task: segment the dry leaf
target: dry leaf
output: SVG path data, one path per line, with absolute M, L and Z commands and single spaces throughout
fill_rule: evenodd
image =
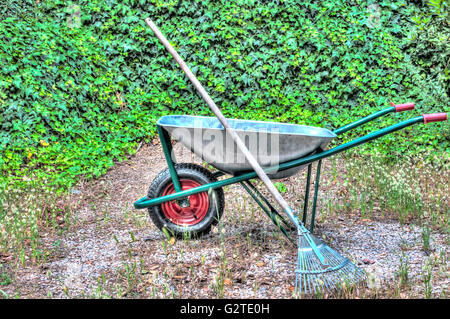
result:
M 45 140 L 40 140 L 40 144 L 45 147 L 49 146 L 49 142 L 48 144 Z
M 4 262 L 12 260 L 13 256 L 14 255 L 3 255 L 1 256 L 0 257 L 2 258 L 0 258 L 2 262 Z
M 127 106 L 127 103 L 122 100 L 124 100 L 121 94 L 121 93 L 116 91 L 116 97 L 120 107 L 120 110 L 124 110 L 122 109 Z

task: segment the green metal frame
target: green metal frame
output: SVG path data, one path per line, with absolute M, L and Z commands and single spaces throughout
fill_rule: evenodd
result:
M 305 193 L 304 205 L 303 212 L 302 222 L 305 226 L 306 224 L 307 214 L 309 199 L 309 195 L 310 183 L 312 171 L 312 164 L 309 164 L 308 166 L 307 177 L 307 181 Z
M 165 158 L 168 166 L 170 175 L 174 185 L 175 192 L 179 192 L 182 190 L 177 173 L 175 167 L 175 156 L 173 152 L 171 141 L 170 137 L 166 130 L 164 130 L 161 126 L 157 124 L 156 126 Z
M 257 188 L 249 181 L 243 181 L 245 182 L 240 182 L 241 186 L 247 191 L 254 200 L 266 214 L 280 230 L 289 240 L 295 243 L 295 240 L 290 237 L 288 231 L 296 229 L 296 227 L 292 226 L 284 217 L 280 215 L 278 211 L 273 207 L 265 196 L 259 192 Z
M 234 184 L 239 182 L 242 186 L 282 232 L 289 238 L 287 231 L 292 227 L 257 189 L 254 185 L 250 183 L 251 179 L 257 178 L 257 174 L 254 172 L 245 173 L 186 190 L 181 190 L 181 186 L 175 168 L 175 158 L 173 154 L 171 142 L 169 134 L 159 125 L 157 125 L 157 131 L 160 138 L 161 144 L 174 185 L 175 193 L 164 196 L 151 199 L 144 197 L 134 203 L 134 208 L 141 209 L 161 204 L 165 202 L 184 199 L 191 195 Z M 286 170 L 295 167 L 303 165 L 308 165 L 307 181 L 302 219 L 304 224 L 306 223 L 309 197 L 310 182 L 312 173 L 312 163 L 318 160 L 314 189 L 313 205 L 312 209 L 310 225 L 310 231 L 313 232 L 317 205 L 321 166 L 321 160 L 349 149 L 418 123 L 423 122 L 423 115 L 401 122 L 327 150 L 318 149 L 309 155 L 265 169 L 263 170 L 267 173 Z M 390 107 L 363 118 L 359 120 L 344 126 L 334 131 L 337 136 L 389 113 L 395 112 L 395 107 Z M 225 174 L 221 171 L 213 173 L 217 178 Z
M 363 118 L 351 123 L 344 126 L 333 131 L 336 135 L 340 135 L 350 130 L 360 126 L 378 118 L 387 114 L 394 112 L 396 112 L 396 108 L 394 106 L 379 111 Z
M 367 123 L 392 112 L 396 112 L 396 108 L 394 106 L 379 111 L 356 121 L 346 125 L 332 132 L 337 135 L 341 135 L 348 131 Z M 317 166 L 316 171 L 316 175 L 314 191 L 313 204 L 311 215 L 310 228 L 310 232 L 313 232 L 314 228 L 315 219 L 320 179 L 321 167 L 322 160 L 319 160 Z M 310 187 L 311 171 L 312 167 L 310 163 L 308 166 L 307 181 L 306 189 L 305 194 L 304 209 L 303 214 L 302 221 L 306 226 L 307 218 L 307 211 L 309 199 L 309 191 Z

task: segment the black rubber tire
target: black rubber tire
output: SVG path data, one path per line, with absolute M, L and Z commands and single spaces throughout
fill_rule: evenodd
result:
M 218 223 L 224 211 L 224 194 L 222 188 L 217 188 L 208 192 L 209 202 L 209 207 L 207 212 L 201 221 L 194 225 L 186 226 L 181 226 L 174 223 L 167 218 L 162 209 L 161 205 L 152 206 L 148 208 L 150 218 L 157 227 L 164 232 L 177 237 L 196 237 L 207 234 L 211 231 L 211 226 Z M 202 185 L 210 183 L 216 182 L 217 178 L 209 171 L 201 166 L 190 163 L 182 163 L 174 165 L 179 179 L 188 179 L 193 180 Z M 167 169 L 159 173 L 152 182 L 148 191 L 148 198 L 152 198 L 161 197 L 164 191 L 172 181 L 168 167 Z

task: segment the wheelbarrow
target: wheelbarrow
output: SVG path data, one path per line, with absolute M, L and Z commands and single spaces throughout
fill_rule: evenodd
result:
M 312 293 L 354 284 L 366 277 L 364 272 L 313 235 L 322 159 L 329 157 L 394 132 L 419 123 L 427 123 L 447 120 L 447 113 L 421 115 L 374 132 L 327 150 L 328 143 L 338 136 L 389 113 L 413 110 L 415 103 L 400 104 L 391 106 L 333 131 L 323 128 L 292 124 L 234 119 L 226 120 L 199 82 L 150 19 L 145 20 L 156 35 L 180 65 L 217 117 L 174 115 L 163 116 L 157 121 L 156 126 L 168 168 L 159 173 L 150 185 L 147 195 L 134 203 L 134 207 L 138 209 L 147 208 L 151 219 L 158 228 L 177 236 L 199 236 L 207 234 L 213 225 L 218 223 L 223 215 L 225 200 L 223 186 L 239 183 L 249 194 L 286 237 L 298 245 L 298 253 L 295 290 L 299 292 Z M 278 194 L 268 187 L 290 220 L 286 219 L 257 188 L 250 180 L 259 178 L 269 187 L 272 183 L 265 178 L 278 179 L 295 175 L 304 168 L 307 168 L 306 188 L 305 199 L 302 211 L 292 211 L 283 200 L 279 200 Z M 171 138 L 179 142 L 216 169 L 212 171 L 202 166 L 190 163 L 177 163 L 173 152 Z M 312 166 L 313 162 L 317 162 L 314 193 L 309 229 L 306 228 Z M 297 241 L 292 236 L 292 230 L 297 230 Z
M 168 115 L 160 118 L 155 124 L 168 168 L 157 175 L 152 182 L 147 195 L 134 203 L 135 209 L 149 208 L 150 216 L 155 224 L 161 229 L 165 228 L 175 234 L 181 236 L 187 233 L 194 235 L 206 234 L 210 231 L 211 225 L 218 222 L 224 210 L 224 186 L 240 183 L 270 217 L 274 220 L 284 233 L 284 229 L 274 217 L 274 213 L 279 219 L 285 220 L 249 180 L 258 177 L 247 161 L 237 161 L 243 157 L 238 149 L 226 142 L 225 131 L 218 120 L 213 117 L 178 115 Z M 255 136 L 246 140 L 257 143 L 255 149 L 262 149 L 258 143 L 262 140 L 261 136 L 267 135 L 267 141 L 277 140 L 279 144 L 279 152 L 256 153 L 255 155 L 271 179 L 279 179 L 295 175 L 303 168 L 308 168 L 305 199 L 302 220 L 306 222 L 312 166 L 312 162 L 318 162 L 310 228 L 313 232 L 321 168 L 321 163 L 323 159 L 418 123 L 427 123 L 446 120 L 447 114 L 443 113 L 424 115 L 407 120 L 327 150 L 326 145 L 337 136 L 388 113 L 414 109 L 414 102 L 392 106 L 333 131 L 323 128 L 309 126 L 270 122 L 238 120 L 228 120 L 242 138 Z M 185 146 L 217 170 L 211 171 L 199 165 L 188 163 L 177 163 L 172 147 L 171 137 Z M 264 155 L 265 162 L 281 162 L 275 166 L 266 167 L 259 157 Z M 219 180 L 218 178 L 229 174 L 231 177 Z M 214 140 L 209 138 L 215 136 Z

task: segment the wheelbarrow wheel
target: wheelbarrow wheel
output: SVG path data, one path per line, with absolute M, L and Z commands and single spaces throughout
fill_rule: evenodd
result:
M 206 234 L 210 231 L 212 226 L 218 223 L 223 213 L 224 207 L 224 194 L 222 188 L 218 188 L 190 196 L 186 199 L 167 202 L 148 208 L 150 218 L 157 227 L 161 230 L 175 236 L 180 237 L 188 236 L 195 237 Z M 217 178 L 209 171 L 201 166 L 189 163 L 174 164 L 179 179 L 182 190 L 185 190 L 206 184 L 216 182 Z M 148 198 L 155 198 L 165 196 L 176 192 L 168 168 L 158 174 L 150 185 L 148 192 Z

